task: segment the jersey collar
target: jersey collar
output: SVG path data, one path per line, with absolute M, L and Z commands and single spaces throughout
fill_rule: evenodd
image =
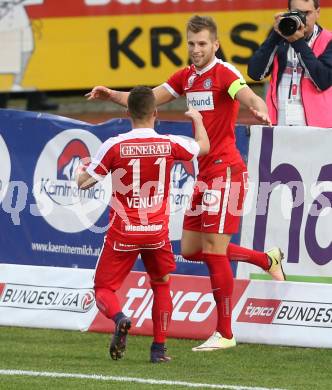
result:
M 144 134 L 149 133 L 154 134 L 157 132 L 154 129 L 150 128 L 134 128 L 129 132 L 131 133 L 140 135 L 138 134 Z
M 195 71 L 197 75 L 201 75 L 205 73 L 214 67 L 218 61 L 219 60 L 215 57 L 213 61 L 207 66 L 204 68 L 200 70 L 197 70 L 194 66 Z

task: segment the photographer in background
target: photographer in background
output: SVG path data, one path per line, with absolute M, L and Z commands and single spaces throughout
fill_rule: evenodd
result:
M 253 80 L 262 81 L 267 76 L 271 74 L 271 78 L 266 100 L 271 120 L 274 125 L 304 125 L 322 127 L 332 127 L 332 33 L 320 27 L 317 23 L 320 11 L 319 0 L 289 0 L 288 4 L 289 12 L 275 15 L 274 29 L 250 60 L 248 67 L 248 74 Z

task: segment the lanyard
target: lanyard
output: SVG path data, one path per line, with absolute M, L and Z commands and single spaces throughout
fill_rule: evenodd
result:
M 291 56 L 292 70 L 290 86 L 289 87 L 288 99 L 294 101 L 298 99 L 298 95 L 300 84 L 301 78 L 304 71 L 304 70 L 300 65 L 299 67 L 299 62 L 297 54 L 294 49 L 290 46 Z M 318 34 L 318 27 L 316 24 L 314 27 L 313 33 L 310 39 L 307 43 L 309 47 L 313 47 L 312 46 Z
M 294 49 L 290 48 L 291 52 L 292 62 L 292 67 L 291 80 L 289 88 L 288 99 L 294 101 L 297 99 L 298 93 L 298 89 L 299 87 L 302 74 L 302 68 L 298 65 L 299 63 L 297 55 Z

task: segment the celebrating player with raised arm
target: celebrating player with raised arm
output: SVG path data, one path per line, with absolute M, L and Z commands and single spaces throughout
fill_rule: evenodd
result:
M 257 120 L 266 125 L 271 124 L 266 105 L 263 100 L 251 90 L 238 70 L 233 66 L 216 58 L 215 54 L 219 47 L 217 36 L 217 27 L 213 19 L 209 17 L 194 16 L 187 22 L 187 38 L 188 50 L 192 65 L 180 70 L 170 77 L 167 82 L 153 89 L 157 104 L 166 103 L 182 95 L 186 95 L 187 103 L 200 111 L 212 147 L 208 155 L 199 157 L 199 171 L 190 209 L 186 214 L 181 246 L 183 256 L 190 260 L 203 260 L 209 268 L 212 289 L 216 303 L 218 320 L 215 333 L 204 343 L 192 350 L 197 351 L 208 351 L 232 347 L 236 345 L 231 326 L 233 276 L 229 259 L 252 263 L 266 270 L 276 280 L 285 280 L 281 263 L 283 255 L 277 247 L 266 253 L 250 250 L 230 243 L 231 236 L 238 231 L 247 180 L 246 167 L 236 146 L 235 139 L 235 124 L 240 102 L 248 108 Z M 128 94 L 99 86 L 95 88 L 87 95 L 88 99 L 97 99 L 110 100 L 121 105 L 126 105 Z
M 202 115 L 191 107 L 185 114 L 192 120 L 195 131 L 195 140 L 171 135 L 160 135 L 153 129 L 156 116 L 156 106 L 154 94 L 149 87 L 135 87 L 130 93 L 128 99 L 128 112 L 132 121 L 133 129 L 127 133 L 113 137 L 104 142 L 88 167 L 80 166 L 77 173 L 77 183 L 80 188 L 87 189 L 110 172 L 112 176 L 112 195 L 110 215 L 110 227 L 105 238 L 104 245 L 97 263 L 94 286 L 97 306 L 104 315 L 115 322 L 115 330 L 110 347 L 110 356 L 115 360 L 122 358 L 126 347 L 126 337 L 131 325 L 131 320 L 122 313 L 116 293 L 140 254 L 150 279 L 151 286 L 154 296 L 152 311 L 153 331 L 154 338 L 151 348 L 151 359 L 153 363 L 165 362 L 170 359 L 165 353 L 165 341 L 172 314 L 169 273 L 175 270 L 175 262 L 168 236 L 169 214 L 169 196 L 170 172 L 175 160 L 189 161 L 196 157 L 207 153 L 210 147 L 208 137 L 202 121 Z

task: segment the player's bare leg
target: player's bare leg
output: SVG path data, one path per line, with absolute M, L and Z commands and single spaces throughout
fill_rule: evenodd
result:
M 166 363 L 172 359 L 166 355 L 167 349 L 165 345 L 166 337 L 172 314 L 172 299 L 170 293 L 170 281 L 169 275 L 165 275 L 164 277 L 150 281 L 154 295 L 152 311 L 153 331 L 153 336 L 154 336 L 150 351 L 150 361 L 153 363 Z
M 203 261 L 202 250 L 202 236 L 201 232 L 186 230 L 184 229 L 182 233 L 181 246 L 181 253 L 184 258 L 194 261 Z
M 207 253 L 211 253 L 215 254 L 226 255 L 227 253 L 227 249 L 231 239 L 231 235 L 226 234 L 210 233 L 203 233 L 201 234 L 202 240 L 202 249 L 204 254 Z

